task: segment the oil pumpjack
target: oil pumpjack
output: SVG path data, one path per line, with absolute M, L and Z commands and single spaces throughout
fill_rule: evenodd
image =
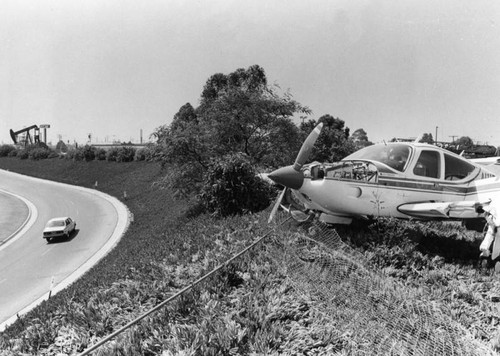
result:
M 33 125 L 28 127 L 17 131 L 10 130 L 10 134 L 14 144 L 20 144 L 24 143 L 24 146 L 27 146 L 29 144 L 38 144 L 40 143 L 40 139 L 39 128 L 37 125 Z M 30 133 L 31 130 L 33 130 L 33 139 L 31 134 Z

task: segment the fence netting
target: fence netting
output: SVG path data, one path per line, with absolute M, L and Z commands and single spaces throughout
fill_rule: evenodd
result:
M 475 339 L 465 327 L 453 320 L 449 312 L 434 302 L 425 291 L 408 287 L 376 270 L 361 253 L 348 246 L 340 237 L 334 228 L 318 221 L 301 224 L 290 230 L 285 223 L 277 235 L 279 239 L 276 260 L 300 295 L 314 301 L 313 305 L 317 312 L 323 313 L 337 321 L 338 331 L 349 337 L 349 347 L 340 354 L 373 355 L 434 355 L 438 356 L 447 355 L 496 355 L 490 347 Z M 285 218 L 284 213 L 276 215 L 278 221 Z

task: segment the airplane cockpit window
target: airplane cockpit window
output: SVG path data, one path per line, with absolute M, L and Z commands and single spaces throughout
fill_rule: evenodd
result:
M 471 174 L 475 170 L 475 166 L 464 160 L 454 156 L 445 153 L 445 180 L 460 180 L 465 178 Z
M 439 178 L 440 172 L 440 157 L 439 152 L 435 151 L 427 150 L 423 150 L 421 153 L 415 166 L 413 172 L 415 175 L 428 177 L 433 178 Z
M 410 146 L 403 144 L 391 144 L 389 145 L 384 145 L 370 146 L 356 152 L 345 158 L 344 160 L 354 160 L 359 159 L 377 161 L 383 163 L 392 168 L 399 171 L 403 172 L 411 152 Z

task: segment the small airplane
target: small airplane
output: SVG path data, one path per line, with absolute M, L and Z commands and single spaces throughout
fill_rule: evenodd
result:
M 279 207 L 286 209 L 296 220 L 303 221 L 315 217 L 324 222 L 335 224 L 349 224 L 355 219 L 367 219 L 381 217 L 391 217 L 407 219 L 461 220 L 468 229 L 483 231 L 485 224 L 484 214 L 481 208 L 493 206 L 496 202 L 500 203 L 500 168 L 498 158 L 479 160 L 475 162 L 436 146 L 422 143 L 398 142 L 368 146 L 335 163 L 322 163 L 316 162 L 305 164 L 322 128 L 321 122 L 309 135 L 303 144 L 294 164 L 274 171 L 268 175 L 271 180 L 285 187 L 278 198 L 270 216 L 270 221 Z M 497 259 L 500 255 L 500 238 L 496 238 L 493 245 L 492 260 Z

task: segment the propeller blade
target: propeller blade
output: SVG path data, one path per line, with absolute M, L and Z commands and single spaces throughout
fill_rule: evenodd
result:
M 285 194 L 285 192 L 287 188 L 284 188 L 277 198 L 272 210 L 268 219 L 268 223 L 270 223 L 274 218 L 277 212 L 283 198 Z
M 304 142 L 301 148 L 293 166 L 286 166 L 274 171 L 267 176 L 277 183 L 292 189 L 298 189 L 302 186 L 304 178 L 303 174 L 301 170 L 302 167 L 308 159 L 311 151 L 320 133 L 324 123 L 319 123 L 308 136 Z
M 308 136 L 304 142 L 301 148 L 293 166 L 293 170 L 299 171 L 308 159 L 312 149 L 315 143 L 321 132 L 324 123 L 319 123 L 314 129 Z

